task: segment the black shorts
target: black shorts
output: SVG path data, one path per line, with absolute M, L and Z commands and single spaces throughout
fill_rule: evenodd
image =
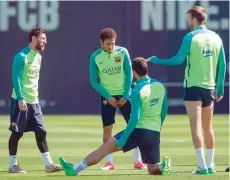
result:
M 202 107 L 206 107 L 212 104 L 215 99 L 215 96 L 216 94 L 214 89 L 208 89 L 197 87 L 192 87 L 188 88 L 185 88 L 184 95 L 184 101 L 202 101 Z
M 22 133 L 32 131 L 37 132 L 46 131 L 44 125 L 43 117 L 40 105 L 38 104 L 27 104 L 28 111 L 26 112 L 20 111 L 18 104 L 18 100 L 11 98 L 10 105 L 11 112 L 10 115 L 10 123 L 9 130 Z
M 108 100 L 104 99 L 106 98 L 101 97 L 101 114 L 103 125 L 103 127 L 108 126 L 109 126 L 115 123 L 115 120 L 116 108 L 109 104 Z M 127 123 L 130 117 L 131 109 L 131 103 L 129 98 L 128 98 L 126 103 L 121 107 L 119 107 L 120 111 L 124 118 L 126 122 Z M 113 96 L 117 101 L 123 96 Z
M 151 164 L 155 164 L 160 162 L 160 132 L 144 129 L 135 128 L 127 140 L 125 144 L 122 149 L 124 153 L 125 152 L 129 151 L 137 147 L 139 147 L 142 158 L 143 163 Z M 121 137 L 124 131 L 122 131 L 120 132 L 114 136 L 117 140 Z

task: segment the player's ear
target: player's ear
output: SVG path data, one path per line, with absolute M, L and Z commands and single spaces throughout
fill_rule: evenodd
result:
M 101 38 L 100 41 L 101 45 L 103 45 L 103 42 Z
M 136 71 L 133 70 L 133 75 L 137 80 L 137 75 Z
M 38 39 L 34 36 L 32 36 L 32 41 L 36 41 L 34 40 Z

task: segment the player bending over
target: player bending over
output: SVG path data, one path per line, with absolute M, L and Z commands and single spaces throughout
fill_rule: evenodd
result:
M 154 175 L 169 175 L 171 172 L 171 163 L 169 157 L 165 157 L 162 163 L 160 163 L 160 133 L 163 122 L 167 113 L 168 108 L 167 101 L 167 96 L 165 88 L 162 83 L 152 78 L 148 77 L 148 67 L 146 63 L 143 58 L 136 58 L 132 63 L 134 77 L 137 79 L 137 83 L 136 87 L 132 90 L 131 97 L 131 116 L 127 126 L 125 130 L 119 133 L 102 145 L 96 150 L 89 155 L 82 161 L 79 163 L 74 165 L 68 162 L 61 157 L 59 159 L 61 164 L 64 169 L 67 176 L 75 176 L 81 171 L 88 167 L 96 164 L 100 161 L 108 154 L 118 151 L 122 151 L 126 152 L 136 147 L 139 147 L 143 161 L 143 162 L 147 164 L 149 174 Z
M 131 61 L 127 49 L 119 46 L 115 46 L 117 35 L 113 29 L 109 28 L 101 29 L 100 36 L 100 42 L 102 47 L 93 53 L 90 58 L 90 81 L 93 88 L 100 94 L 101 98 L 101 114 L 103 125 L 103 143 L 107 142 L 112 136 L 112 129 L 115 122 L 115 116 L 116 110 L 118 107 L 127 123 L 130 118 L 131 109 L 130 96 L 132 80 L 133 78 L 131 66 Z M 134 156 L 135 160 L 134 167 L 136 169 L 145 169 L 146 167 L 142 162 L 140 155 L 139 149 L 135 147 L 134 152 Z M 106 156 L 107 161 L 101 170 L 114 170 L 113 158 L 111 153 Z M 98 83 L 98 79 L 100 80 Z

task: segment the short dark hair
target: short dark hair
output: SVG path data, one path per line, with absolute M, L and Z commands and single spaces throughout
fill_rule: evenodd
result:
M 46 30 L 39 27 L 36 27 L 30 31 L 29 36 L 29 42 L 33 41 L 32 40 L 33 35 L 34 36 L 37 37 L 41 34 L 43 34 L 41 33 L 47 34 Z
M 115 38 L 116 39 L 117 38 L 117 34 L 116 34 L 115 30 L 114 30 L 111 28 L 105 28 L 101 30 L 100 33 L 100 38 L 103 42 L 105 39 L 114 39 Z
M 148 65 L 146 61 L 145 61 L 143 57 L 139 57 L 135 58 L 132 62 L 132 67 L 133 71 L 134 71 L 140 76 L 142 76 L 147 75 L 148 71 Z
M 186 14 L 189 14 L 193 17 L 191 18 L 196 18 L 199 23 L 201 24 L 205 24 L 206 22 L 207 17 L 206 10 L 205 8 L 198 6 L 194 6 L 186 12 L 188 13 Z

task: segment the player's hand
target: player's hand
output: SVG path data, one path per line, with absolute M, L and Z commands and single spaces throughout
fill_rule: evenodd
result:
M 122 147 L 116 146 L 116 149 L 119 151 L 123 150 L 122 149 Z
M 114 97 L 110 97 L 108 100 L 108 101 L 113 107 L 117 107 L 117 101 Z
M 148 63 L 149 61 L 150 63 L 150 58 L 145 59 L 143 60 Z
M 20 111 L 28 111 L 28 110 L 25 100 L 24 99 L 19 101 L 18 102 L 18 103 Z
M 121 97 L 117 103 L 118 108 L 119 107 L 121 107 L 128 101 L 122 97 Z
M 223 96 L 217 96 L 216 94 L 216 102 L 220 102 L 223 98 Z

